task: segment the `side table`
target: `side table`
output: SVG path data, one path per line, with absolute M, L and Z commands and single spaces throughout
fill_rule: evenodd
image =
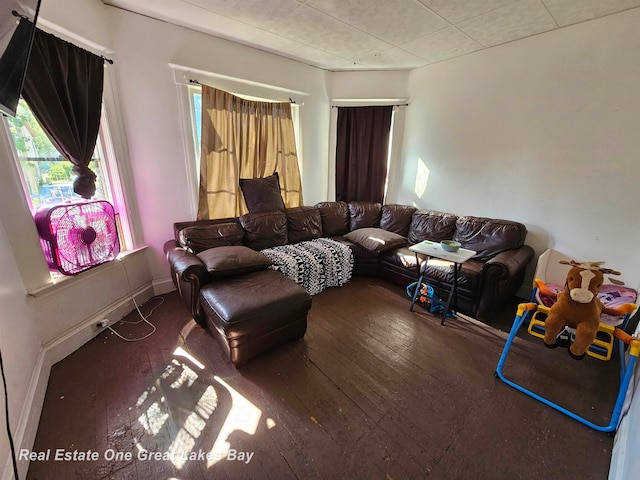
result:
M 440 324 L 444 325 L 445 320 L 453 299 L 453 312 L 457 312 L 457 290 L 459 270 L 462 264 L 474 256 L 478 252 L 471 250 L 461 248 L 456 252 L 450 252 L 443 250 L 439 242 L 434 242 L 425 240 L 409 247 L 409 250 L 413 251 L 416 257 L 416 262 L 418 270 L 418 282 L 411 301 L 410 311 L 412 311 L 419 292 L 429 259 L 433 257 L 452 262 L 454 265 L 453 281 L 450 289 L 442 319 Z M 427 257 L 421 268 L 419 260 L 418 254 L 426 255 Z

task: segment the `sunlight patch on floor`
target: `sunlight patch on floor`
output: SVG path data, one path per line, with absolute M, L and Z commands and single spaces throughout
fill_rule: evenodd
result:
M 262 411 L 236 390 L 218 376 L 214 376 L 213 383 L 203 385 L 200 376 L 192 367 L 203 370 L 205 366 L 180 346 L 173 352 L 176 357 L 188 360 L 189 365 L 175 358 L 167 365 L 151 387 L 147 389 L 138 397 L 135 406 L 142 411 L 137 420 L 150 437 L 165 438 L 168 434 L 173 440 L 165 452 L 161 452 L 163 460 L 169 461 L 180 470 L 195 452 L 196 443 L 219 405 L 219 396 L 225 389 L 230 399 L 230 410 L 222 422 L 222 426 L 207 456 L 207 469 L 226 457 L 232 449 L 232 435 L 241 432 L 252 437 L 256 432 L 262 417 Z M 188 407 L 186 418 L 176 412 L 185 412 L 185 406 L 171 403 L 172 390 L 190 392 L 196 387 L 205 389 L 193 407 Z M 148 452 L 145 446 L 136 439 L 136 447 L 140 455 Z M 265 424 L 268 429 L 275 428 L 276 422 L 271 418 L 265 418 Z M 177 430 L 177 434 L 170 434 Z M 187 393 L 187 397 L 193 393 Z
M 207 468 L 211 467 L 221 459 L 226 457 L 231 446 L 228 440 L 231 434 L 237 431 L 241 431 L 249 435 L 254 435 L 259 424 L 260 419 L 262 415 L 262 411 L 218 376 L 214 376 L 215 380 L 221 385 L 228 390 L 232 399 L 232 407 L 211 450 L 214 459 L 207 462 Z

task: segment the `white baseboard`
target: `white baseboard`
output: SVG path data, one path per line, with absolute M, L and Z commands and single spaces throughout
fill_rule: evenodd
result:
M 66 332 L 44 345 L 44 348 L 51 366 L 75 351 L 105 329 L 96 329 L 95 324 L 101 320 L 108 319 L 110 323 L 114 323 L 123 318 L 136 308 L 132 298 L 135 298 L 135 302 L 139 305 L 144 303 L 154 296 L 151 283 L 147 283 L 130 294 L 105 308 L 72 329 Z
M 20 449 L 25 448 L 31 450 L 35 441 L 41 412 L 43 407 L 48 381 L 52 364 L 47 360 L 45 350 L 41 350 L 38 356 L 37 362 L 32 374 L 23 409 L 22 409 L 16 430 L 13 433 L 13 438 L 16 450 L 16 457 L 18 472 L 20 478 L 26 478 L 29 465 L 29 460 L 19 460 L 19 455 Z M 12 459 L 9 452 L 5 465 L 4 471 L 2 476 L 3 480 L 14 480 Z
M 29 464 L 27 460 L 19 460 L 19 453 L 21 449 L 31 450 L 33 447 L 44 402 L 51 366 L 58 362 L 75 351 L 93 338 L 103 330 L 94 328 L 97 322 L 106 318 L 113 322 L 120 320 L 135 309 L 132 297 L 139 306 L 154 296 L 152 284 L 148 283 L 125 297 L 93 315 L 75 327 L 43 345 L 31 378 L 27 394 L 17 427 L 13 435 L 20 478 L 26 478 Z M 10 480 L 14 479 L 12 462 L 9 454 L 6 460 L 2 480 Z
M 159 279 L 155 279 L 152 281 L 153 289 L 155 295 L 162 295 L 176 290 L 176 288 L 171 277 L 169 276 Z

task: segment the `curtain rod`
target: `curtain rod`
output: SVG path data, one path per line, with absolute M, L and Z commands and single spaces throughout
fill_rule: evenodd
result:
M 202 84 L 196 79 L 190 79 L 188 80 L 190 84 L 193 84 L 202 86 Z M 290 97 L 289 98 L 289 102 L 292 104 L 297 104 L 297 102 Z
M 15 10 L 12 10 L 12 12 L 13 16 L 18 17 L 25 20 L 30 21 L 28 17 L 25 15 L 21 14 Z M 103 55 L 100 55 L 104 62 L 106 62 L 111 65 L 113 65 L 113 60 L 108 58 Z M 83 47 L 78 47 L 74 44 L 72 44 L 78 48 L 82 48 Z M 72 42 L 67 42 L 70 43 Z M 87 49 L 82 49 L 85 50 Z
M 362 107 L 371 106 L 385 106 L 400 107 L 409 106 L 409 103 L 405 103 L 403 104 L 393 104 L 373 105 L 334 105 L 330 106 L 333 108 L 348 107 L 355 107 L 364 106 Z

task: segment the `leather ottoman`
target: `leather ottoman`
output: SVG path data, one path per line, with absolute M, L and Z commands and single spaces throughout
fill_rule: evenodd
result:
M 222 281 L 212 281 L 201 288 L 200 301 L 208 328 L 218 339 L 229 355 L 231 362 L 237 366 L 243 365 L 250 359 L 261 353 L 291 340 L 304 337 L 307 326 L 307 313 L 311 306 L 311 297 L 302 287 L 275 270 L 267 269 L 226 278 Z

